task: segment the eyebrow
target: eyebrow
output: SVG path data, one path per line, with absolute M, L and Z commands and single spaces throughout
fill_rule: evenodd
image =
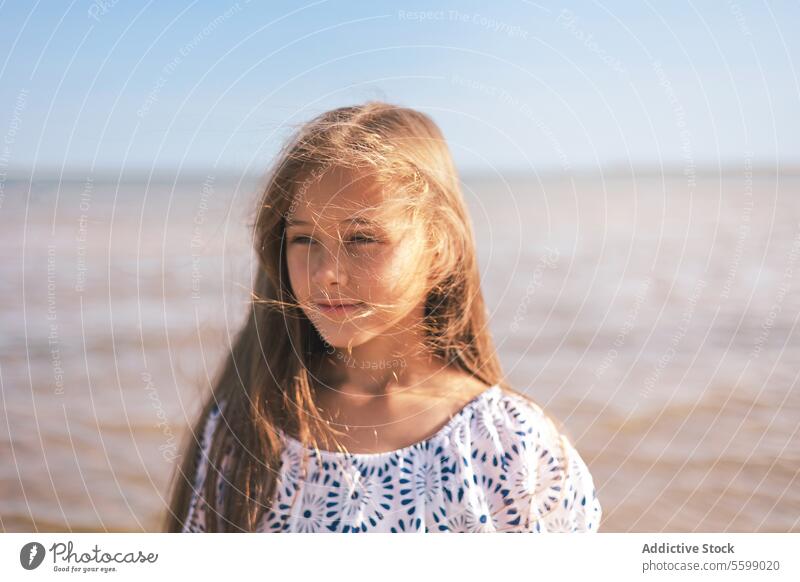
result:
M 349 223 L 357 223 L 369 226 L 379 226 L 379 223 L 376 222 L 367 218 L 359 217 L 355 217 L 340 221 L 340 224 Z M 287 227 L 292 226 L 312 225 L 314 224 L 302 220 L 298 220 L 288 217 L 286 220 Z

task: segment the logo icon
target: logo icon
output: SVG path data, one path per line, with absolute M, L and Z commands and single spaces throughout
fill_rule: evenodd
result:
M 45 555 L 45 549 L 43 545 L 37 542 L 30 542 L 23 546 L 20 552 L 20 562 L 23 568 L 27 570 L 32 570 L 38 567 L 44 559 Z

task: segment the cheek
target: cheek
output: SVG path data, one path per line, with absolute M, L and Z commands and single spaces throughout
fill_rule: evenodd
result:
M 292 250 L 288 250 L 286 254 L 286 262 L 289 279 L 290 284 L 296 295 L 301 298 L 306 296 L 309 287 L 308 252 L 299 252 Z
M 359 284 L 360 289 L 369 290 L 374 298 L 393 298 L 400 299 L 407 295 L 416 295 L 415 287 L 420 277 L 419 266 L 419 259 L 406 244 L 385 249 L 381 252 L 372 254 L 368 257 L 362 257 L 361 261 L 354 263 L 353 273 Z

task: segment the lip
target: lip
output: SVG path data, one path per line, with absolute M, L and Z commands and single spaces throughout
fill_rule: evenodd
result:
M 348 302 L 326 303 L 313 302 L 314 307 L 323 313 L 333 315 L 342 315 L 351 313 L 359 310 L 364 307 L 364 302 Z

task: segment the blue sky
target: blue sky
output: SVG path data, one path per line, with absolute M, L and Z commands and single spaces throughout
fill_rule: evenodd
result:
M 8 173 L 68 169 L 104 171 L 156 169 L 261 171 L 295 125 L 328 108 L 378 98 L 420 109 L 432 115 L 446 134 L 460 169 L 467 171 L 525 170 L 554 171 L 633 164 L 678 166 L 736 164 L 749 157 L 756 164 L 800 164 L 800 41 L 793 31 L 800 22 L 800 6 L 795 2 L 744 3 L 730 2 L 497 2 L 313 2 L 141 2 L 101 0 L 94 2 L 4 2 L 0 7 L 3 30 L 0 47 L 0 132 L 6 136 L 0 163 Z

